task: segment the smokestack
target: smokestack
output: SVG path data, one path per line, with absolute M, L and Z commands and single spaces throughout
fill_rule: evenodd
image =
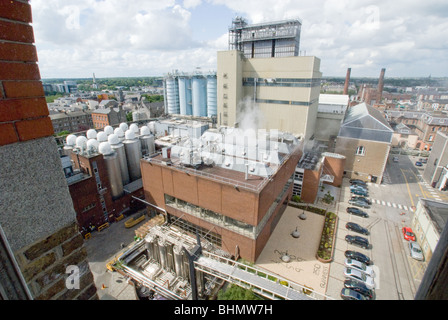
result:
M 347 71 L 345 82 L 343 94 L 346 95 L 348 94 L 348 90 L 350 78 L 351 68 L 348 68 Z
M 379 80 L 378 85 L 378 97 L 379 95 L 378 103 L 380 103 L 382 99 L 382 95 L 384 84 L 384 80 L 385 70 L 387 69 L 383 68 L 381 71 Z

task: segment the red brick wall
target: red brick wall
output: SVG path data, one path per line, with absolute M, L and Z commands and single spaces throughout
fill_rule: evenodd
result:
M 31 25 L 32 17 L 30 4 L 24 0 L 0 0 L 0 146 L 43 137 L 50 136 L 54 133 L 51 121 L 49 117 L 39 70 L 37 63 L 37 52 L 34 44 L 34 33 Z

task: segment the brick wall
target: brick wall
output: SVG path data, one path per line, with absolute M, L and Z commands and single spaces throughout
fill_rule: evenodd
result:
M 88 262 L 83 240 L 75 220 L 75 213 L 63 172 L 53 135 L 53 127 L 49 116 L 37 61 L 37 53 L 34 41 L 31 6 L 28 0 L 0 0 L 0 170 L 0 181 L 8 181 L 0 185 L 0 222 L 5 231 L 6 237 L 13 251 L 23 276 L 34 299 L 42 300 L 53 299 L 97 299 L 96 289 Z M 79 288 L 70 288 L 66 283 L 68 275 L 65 269 L 69 266 L 77 266 L 79 271 Z M 52 189 L 51 195 L 45 190 Z
M 49 136 L 53 134 L 53 127 L 48 112 L 39 70 L 37 63 L 38 59 L 35 45 L 33 28 L 30 24 L 32 20 L 31 7 L 27 0 L 0 0 L 0 146 L 13 143 Z

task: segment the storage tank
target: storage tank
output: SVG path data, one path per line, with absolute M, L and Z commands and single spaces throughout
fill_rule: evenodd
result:
M 123 185 L 126 185 L 130 183 L 130 179 L 128 169 L 126 154 L 124 145 L 120 140 L 116 134 L 115 133 L 108 136 L 108 141 L 111 147 L 117 154 L 117 156 L 119 160 L 121 176 Z
M 87 141 L 87 151 L 90 153 L 96 153 L 98 152 L 99 142 L 98 143 L 97 139 L 92 138 Z
M 177 276 L 183 277 L 183 259 L 182 254 L 183 256 L 182 248 L 181 246 L 175 245 L 173 248 L 174 258 L 175 268 L 175 272 Z
M 141 143 L 142 149 L 142 155 L 150 155 L 154 153 L 155 153 L 155 144 L 154 137 L 151 133 L 149 128 L 146 126 L 142 126 L 140 129 L 140 134 L 139 138 Z
M 217 80 L 216 76 L 207 76 L 207 116 L 209 117 L 218 115 L 217 114 Z
M 76 144 L 76 135 L 71 134 L 66 137 L 66 144 L 63 149 L 64 151 L 64 155 L 66 155 L 70 156 L 71 152 L 75 146 Z
M 123 187 L 121 174 L 120 169 L 119 160 L 116 152 L 113 150 L 108 142 L 101 142 L 99 145 L 98 150 L 103 156 L 105 163 L 108 175 L 111 188 L 111 194 L 113 199 L 120 198 L 123 194 Z
M 164 240 L 164 239 L 159 238 L 158 240 L 159 256 L 160 260 L 159 262 L 162 268 L 165 269 L 167 268 L 167 259 L 166 244 Z
M 145 237 L 145 242 L 146 242 L 145 246 L 147 250 L 147 259 L 149 260 L 153 259 L 157 261 L 158 261 L 157 256 L 158 255 L 155 255 L 154 243 L 156 240 L 156 236 L 152 234 L 149 235 Z
M 76 148 L 77 148 L 82 152 L 86 151 L 87 145 L 87 138 L 83 136 L 78 136 L 76 139 Z
M 121 128 L 117 128 L 114 130 L 114 134 L 118 136 L 120 142 L 124 141 L 125 137 L 125 133 Z
M 191 81 L 192 81 L 192 110 L 193 116 L 197 116 L 206 117 L 207 115 L 207 80 L 202 76 L 194 76 Z
M 125 147 L 125 151 L 127 160 L 128 169 L 130 180 L 131 182 L 137 180 L 141 178 L 140 161 L 142 157 L 141 147 L 141 143 L 132 130 L 127 130 L 125 133 L 125 139 L 123 143 Z
M 123 122 L 121 123 L 120 123 L 119 127 L 124 133 L 128 130 L 128 126 L 127 123 Z
M 167 107 L 169 115 L 170 114 L 180 114 L 179 95 L 178 83 L 177 78 L 173 77 L 170 77 L 165 79 L 166 87 Z
M 132 130 L 135 134 L 137 137 L 139 133 L 139 129 L 137 124 L 133 123 L 129 126 L 129 130 Z
M 102 131 L 97 134 L 97 139 L 99 143 L 103 142 L 107 142 L 107 139 L 108 135 L 104 132 Z
M 97 137 L 97 131 L 94 129 L 89 129 L 86 133 L 86 137 L 89 139 L 96 139 Z
M 185 115 L 192 115 L 192 103 L 191 82 L 191 78 L 187 77 L 179 77 L 178 79 L 179 91 L 179 96 L 180 114 Z
M 104 131 L 107 135 L 108 137 L 109 135 L 114 133 L 114 130 L 112 126 L 108 125 L 109 126 L 104 127 Z

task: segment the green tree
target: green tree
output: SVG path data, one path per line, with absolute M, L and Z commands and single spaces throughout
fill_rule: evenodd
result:
M 263 299 L 259 297 L 250 290 L 245 289 L 235 285 L 231 285 L 225 290 L 221 290 L 219 291 L 217 299 L 220 300 L 263 300 Z

